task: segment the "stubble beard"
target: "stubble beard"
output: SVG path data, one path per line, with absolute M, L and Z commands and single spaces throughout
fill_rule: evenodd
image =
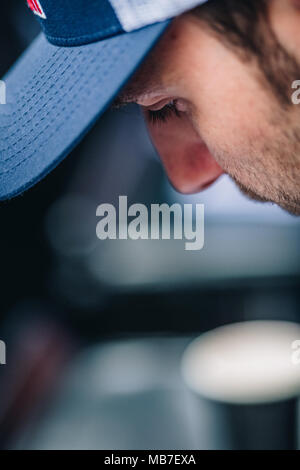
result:
M 269 24 L 264 32 L 265 42 L 261 55 L 257 58 L 257 68 L 258 72 L 257 79 L 264 88 L 266 97 L 269 101 L 269 107 L 265 120 L 267 122 L 265 135 L 260 134 L 260 142 L 248 142 L 248 155 L 235 155 L 235 167 L 227 172 L 242 192 L 247 197 L 260 202 L 270 202 L 276 204 L 293 215 L 300 216 L 300 106 L 292 103 L 292 83 L 300 78 L 300 62 L 286 50 L 278 41 Z M 225 156 L 223 152 L 220 157 L 224 164 L 233 159 L 230 155 Z M 247 184 L 244 180 L 246 174 Z
M 230 162 L 234 162 L 225 169 L 231 178 L 245 196 L 253 200 L 264 203 L 273 203 L 279 206 L 286 211 L 293 215 L 300 216 L 300 107 L 299 105 L 298 120 L 294 114 L 294 128 L 291 123 L 287 132 L 286 125 L 287 119 L 284 118 L 284 111 L 280 110 L 283 124 L 279 124 L 273 127 L 274 140 L 270 143 L 270 137 L 265 138 L 267 142 L 255 142 L 255 149 L 251 143 L 245 146 L 244 155 L 238 152 L 234 155 L 227 155 L 221 151 L 215 158 L 226 166 Z

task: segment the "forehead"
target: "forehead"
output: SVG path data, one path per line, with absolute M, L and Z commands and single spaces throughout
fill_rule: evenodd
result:
M 172 39 L 175 20 L 173 23 L 164 34 L 155 46 L 146 57 L 141 65 L 126 85 L 119 94 L 114 103 L 121 104 L 138 101 L 139 98 L 150 93 L 157 91 L 162 87 L 163 83 L 162 79 L 164 66 L 168 55 L 168 50 L 170 46 L 170 39 Z
M 147 56 L 137 71 L 123 89 L 116 100 L 116 104 L 119 105 L 130 102 L 137 102 L 140 98 L 163 91 L 167 87 L 171 87 L 178 82 L 181 69 L 186 70 L 181 66 L 189 55 L 191 48 L 194 48 L 195 36 L 195 32 L 199 33 L 199 27 L 195 28 L 194 21 L 191 21 L 192 16 L 189 14 L 183 14 L 173 20 L 166 31 L 155 46 Z
M 153 54 L 152 54 L 146 58 L 144 62 L 133 76 L 121 91 L 115 101 L 115 104 L 120 105 L 131 102 L 136 102 L 142 97 L 148 94 L 157 90 L 161 87 L 161 82 L 160 77 L 159 68 L 155 62 L 155 58 Z

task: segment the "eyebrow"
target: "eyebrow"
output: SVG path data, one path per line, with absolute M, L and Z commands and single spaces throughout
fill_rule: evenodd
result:
M 146 94 L 149 88 L 149 85 L 141 84 L 137 81 L 133 81 L 135 82 L 129 82 L 129 83 L 119 94 L 115 99 L 112 104 L 113 108 L 119 108 L 123 106 L 125 106 L 131 103 L 136 103 L 140 97 Z
M 114 109 L 113 110 L 122 108 L 131 103 L 135 103 L 138 96 L 136 96 L 136 100 L 134 96 L 132 96 L 121 93 L 116 97 L 110 106 L 110 109 Z
M 143 82 L 135 81 L 133 82 L 129 82 L 129 85 L 124 89 L 120 93 L 115 99 L 110 107 L 112 109 L 118 109 L 123 107 L 129 104 L 136 103 L 143 98 L 147 97 L 150 94 L 160 91 L 161 87 L 157 84 L 152 83 L 148 81 Z

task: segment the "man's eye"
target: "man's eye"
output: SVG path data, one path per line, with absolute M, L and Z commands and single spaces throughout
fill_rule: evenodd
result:
M 147 111 L 147 116 L 149 120 L 152 124 L 155 124 L 165 122 L 171 117 L 175 115 L 175 116 L 180 117 L 180 113 L 176 107 L 176 103 L 175 102 L 171 102 L 167 104 L 161 109 L 156 111 L 148 110 Z

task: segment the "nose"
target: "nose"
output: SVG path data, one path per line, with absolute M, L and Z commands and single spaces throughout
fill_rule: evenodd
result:
M 164 152 L 160 155 L 169 179 L 176 190 L 184 194 L 188 194 L 197 193 L 206 189 L 214 183 L 224 172 L 212 156 L 206 145 L 202 142 L 197 143 L 191 143 L 184 146 L 178 147 L 170 152 Z
M 224 172 L 212 155 L 206 144 L 189 123 L 186 118 L 181 118 L 175 117 L 160 125 L 154 124 L 155 125 L 148 124 L 150 134 L 153 142 L 160 156 L 170 182 L 177 191 L 186 194 L 197 193 L 207 188 L 217 180 Z

